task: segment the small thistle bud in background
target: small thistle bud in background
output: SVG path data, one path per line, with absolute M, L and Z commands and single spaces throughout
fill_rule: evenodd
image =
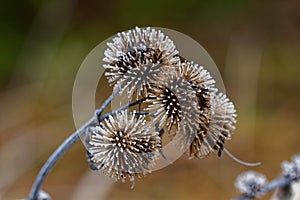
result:
M 39 190 L 38 199 L 36 200 L 52 200 L 51 196 L 47 193 L 45 191 L 41 190 L 40 192 Z
M 147 125 L 144 116 L 137 116 L 135 112 L 128 114 L 128 111 L 122 111 L 110 117 L 103 122 L 101 122 L 100 126 L 94 127 L 87 136 L 86 146 L 87 146 L 92 160 L 99 170 L 103 170 L 103 173 L 107 174 L 117 180 L 125 181 L 130 180 L 134 184 L 134 180 L 135 176 L 140 177 L 150 172 L 150 168 L 154 163 L 155 158 L 156 160 L 157 153 L 161 147 L 161 141 L 157 131 L 156 133 L 151 127 Z
M 290 181 L 290 184 L 289 184 L 284 187 L 279 187 L 274 194 L 272 200 L 283 200 L 287 199 L 292 200 L 296 200 L 300 199 L 300 154 L 296 155 L 294 155 L 291 160 L 291 162 L 285 161 L 281 162 L 282 174 L 286 179 Z
M 49 194 L 42 190 L 40 190 L 37 195 L 36 200 L 52 200 L 51 196 Z M 18 199 L 21 200 L 29 200 L 27 198 L 25 199 Z
M 262 196 L 263 194 L 264 196 L 264 187 L 268 182 L 266 178 L 263 174 L 253 171 L 249 171 L 239 175 L 235 181 L 235 186 L 239 192 L 249 198 L 253 198 Z
M 296 155 L 292 157 L 292 162 L 284 161 L 281 163 L 282 173 L 286 178 L 293 180 L 299 180 L 300 178 L 300 155 Z

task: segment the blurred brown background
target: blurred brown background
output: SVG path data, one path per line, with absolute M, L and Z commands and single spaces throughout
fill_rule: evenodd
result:
M 53 199 L 103 199 L 107 200 L 128 199 L 132 200 L 139 199 L 229 199 L 237 195 L 233 182 L 239 173 L 251 169 L 265 173 L 270 180 L 280 174 L 280 162 L 299 151 L 300 131 L 299 121 L 300 117 L 300 76 L 300 2 L 295 0 L 281 1 L 240 1 L 236 0 L 224 1 L 199 1 L 195 0 L 175 1 L 167 0 L 161 1 L 119 0 L 113 1 L 55 0 L 49 1 L 27 0 L 17 1 L 1 0 L 0 5 L 0 166 L 0 199 L 14 199 L 26 197 L 38 171 L 51 153 L 75 129 L 72 116 L 72 88 L 76 73 L 82 61 L 97 44 L 117 32 L 130 29 L 136 26 L 153 26 L 174 29 L 190 36 L 199 42 L 210 54 L 216 63 L 223 77 L 227 93 L 236 105 L 238 116 L 237 130 L 232 140 L 225 146 L 238 157 L 248 161 L 259 161 L 263 163 L 260 167 L 250 168 L 242 166 L 232 161 L 224 154 L 222 158 L 212 157 L 201 160 L 189 160 L 184 156 L 172 165 L 153 173 L 138 181 L 134 190 L 130 190 L 130 184 L 114 183 L 108 178 L 90 172 L 86 162 L 84 146 L 80 142 L 73 147 L 54 168 L 45 183 L 43 188 L 52 195 Z M 97 104 L 104 101 L 104 97 L 100 95 Z

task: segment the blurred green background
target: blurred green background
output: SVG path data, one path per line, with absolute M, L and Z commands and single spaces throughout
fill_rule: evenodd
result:
M 194 0 L 176 1 L 166 0 L 162 1 L 120 0 L 113 1 L 71 0 L 26 0 L 18 1 L 0 0 L 0 183 L 0 199 L 14 199 L 26 197 L 38 171 L 51 153 L 67 136 L 75 130 L 72 114 L 72 89 L 76 74 L 82 61 L 95 46 L 115 33 L 139 26 L 148 26 L 163 27 L 179 31 L 197 40 L 212 56 L 222 75 L 227 93 L 236 106 L 238 117 L 237 129 L 233 138 L 226 146 L 236 156 L 247 161 L 259 161 L 263 163 L 260 167 L 250 168 L 242 166 L 232 161 L 225 155 L 221 158 L 212 156 L 202 160 L 189 160 L 185 156 L 166 168 L 156 171 L 137 181 L 135 189 L 130 190 L 130 184 L 116 183 L 101 175 L 90 173 L 86 160 L 84 146 L 79 141 L 54 168 L 44 184 L 44 189 L 52 195 L 53 199 L 128 199 L 132 200 L 139 199 L 228 199 L 238 195 L 233 184 L 237 175 L 245 170 L 254 169 L 266 174 L 269 179 L 280 175 L 280 162 L 300 151 L 300 114 L 300 76 L 300 2 L 296 0 L 252 1 L 200 1 Z M 101 104 L 105 97 L 99 96 L 97 104 Z M 101 88 L 107 93 L 109 88 Z

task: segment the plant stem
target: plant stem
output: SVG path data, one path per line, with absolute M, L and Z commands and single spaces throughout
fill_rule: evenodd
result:
M 99 122 L 106 118 L 110 115 L 113 115 L 120 111 L 128 108 L 135 105 L 143 103 L 147 98 L 140 99 L 123 106 L 116 110 L 106 114 L 102 116 L 100 116 L 103 111 L 116 95 L 116 93 L 113 93 L 104 103 L 99 110 L 96 111 L 96 115 L 89 119 L 89 121 L 87 122 L 81 127 L 66 139 L 63 142 L 54 152 L 48 159 L 47 161 L 41 169 L 33 185 L 29 194 L 28 200 L 37 200 L 40 189 L 46 178 L 52 168 L 56 163 L 71 146 L 78 141 L 83 134 L 85 134 L 87 128 L 91 127 L 92 126 L 96 126 L 100 123 Z M 146 113 L 142 113 L 140 114 L 144 114 Z
M 101 115 L 104 110 L 111 102 L 118 94 L 119 96 L 119 90 L 114 91 L 108 98 L 107 98 L 103 104 L 99 109 L 95 111 L 95 116 L 96 114 L 99 124 L 101 120 L 100 119 Z
M 100 122 L 106 118 L 111 115 L 113 115 L 121 111 L 122 110 L 124 110 L 135 105 L 140 104 L 147 100 L 149 98 L 142 98 L 144 99 L 140 99 L 132 102 L 113 111 L 111 113 L 107 113 L 99 117 L 98 118 Z
M 263 189 L 264 193 L 267 193 L 278 188 L 282 188 L 287 186 L 291 184 L 294 180 L 293 179 L 289 179 L 284 177 L 280 178 L 279 178 L 272 181 L 267 184 Z M 247 200 L 254 199 L 247 196 L 241 196 L 232 200 Z
M 38 194 L 42 184 L 52 168 L 56 163 L 70 147 L 80 139 L 80 138 L 85 132 L 88 127 L 97 125 L 98 123 L 96 116 L 93 116 L 91 119 L 80 128 L 67 138 L 55 151 L 48 159 L 47 161 L 41 169 L 33 185 L 29 194 L 28 200 L 37 200 Z

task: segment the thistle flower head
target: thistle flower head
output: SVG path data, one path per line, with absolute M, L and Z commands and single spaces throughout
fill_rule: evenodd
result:
M 186 62 L 181 63 L 179 68 L 178 69 L 180 76 L 184 77 L 186 81 L 190 83 L 190 85 L 196 92 L 197 99 L 199 107 L 201 111 L 201 115 L 202 121 L 208 117 L 205 115 L 209 115 L 211 106 L 211 101 L 212 97 L 217 91 L 216 87 L 215 86 L 215 81 L 210 74 L 203 66 L 199 66 L 199 65 L 192 62 L 184 61 Z
M 139 66 L 130 70 L 119 79 L 118 83 L 116 83 L 114 89 L 115 91 L 119 91 L 121 92 L 127 89 L 127 93 L 128 97 L 132 97 L 135 92 L 138 99 L 140 96 L 147 97 L 149 94 L 149 90 L 151 90 L 151 85 L 157 78 L 160 72 L 162 71 L 167 67 L 160 64 L 155 64 L 147 62 L 147 63 L 139 65 Z
M 152 92 L 149 96 L 150 100 L 149 99 L 150 104 L 147 109 L 149 110 L 150 114 L 153 118 L 153 120 L 159 124 L 159 128 L 166 126 L 169 131 L 172 127 L 178 130 L 179 126 L 186 125 L 192 126 L 193 125 L 197 125 L 198 123 L 196 116 L 200 115 L 197 101 L 196 96 L 196 92 L 184 78 L 180 76 L 176 70 L 169 69 L 165 73 L 161 73 L 159 78 L 152 88 Z
M 235 182 L 235 186 L 241 194 L 245 195 L 249 198 L 253 198 L 262 196 L 264 193 L 263 189 L 264 187 L 268 182 L 265 176 L 262 174 L 252 171 L 248 171 L 238 176 Z
M 144 28 L 140 28 L 136 27 L 135 29 L 125 32 L 118 33 L 112 42 L 108 43 L 108 49 L 104 53 L 105 56 L 103 61 L 107 63 L 102 66 L 108 70 L 105 74 L 107 77 L 110 84 L 113 85 L 117 83 L 121 78 L 123 83 L 122 87 L 125 81 L 128 83 L 135 82 L 138 78 L 142 78 L 138 74 L 129 72 L 134 69 L 138 71 L 143 71 L 143 68 L 147 68 L 156 66 L 159 64 L 167 66 L 172 66 L 179 61 L 178 52 L 172 40 L 171 40 L 160 31 L 150 27 Z M 123 76 L 128 73 L 132 73 L 129 76 Z M 149 69 L 145 70 L 149 72 Z
M 282 174 L 286 177 L 293 180 L 299 180 L 300 178 L 300 155 L 296 155 L 292 157 L 292 161 L 291 162 L 285 161 L 282 162 L 281 166 L 282 170 Z
M 124 181 L 129 180 L 134 182 L 135 175 L 139 177 L 150 172 L 150 168 L 156 158 L 156 154 L 161 146 L 161 142 L 157 132 L 153 131 L 151 127 L 147 125 L 143 116 L 137 116 L 134 112 L 128 115 L 128 111 L 122 111 L 113 116 L 111 116 L 98 126 L 93 128 L 89 133 L 87 142 L 88 150 L 91 155 L 91 159 L 99 170 L 103 170 L 104 173 L 118 180 Z
M 184 78 L 185 82 L 187 82 L 190 88 L 194 91 L 196 95 L 194 95 L 192 101 L 197 101 L 197 110 L 192 120 L 198 123 L 197 126 L 192 126 L 192 128 L 186 127 L 181 127 L 186 131 L 179 131 L 185 134 L 179 135 L 178 140 L 182 142 L 180 145 L 182 150 L 187 148 L 189 145 L 189 152 L 188 152 L 191 157 L 197 157 L 201 158 L 206 156 L 212 151 L 213 141 L 209 143 L 207 138 L 205 136 L 207 133 L 209 128 L 209 124 L 211 120 L 213 111 L 212 104 L 212 99 L 217 91 L 215 87 L 215 81 L 210 74 L 204 67 L 199 65 L 192 62 L 185 61 L 181 63 L 178 68 L 176 68 L 178 76 Z M 186 104 L 190 104 L 187 101 Z
M 186 61 L 180 64 L 178 69 L 181 76 L 185 78 L 191 85 L 191 86 L 197 90 L 202 88 L 206 88 L 213 89 L 215 86 L 215 81 L 210 74 L 203 66 L 199 66 L 199 65 L 193 62 L 190 62 Z
M 203 158 L 210 154 L 213 151 L 218 152 L 219 157 L 223 149 L 225 141 L 231 139 L 231 135 L 235 129 L 234 123 L 236 123 L 236 113 L 233 103 L 227 98 L 225 94 L 220 93 L 212 96 L 212 98 L 210 102 L 210 106 L 207 111 L 201 112 L 200 119 L 201 117 L 201 123 L 199 124 L 199 128 L 195 137 L 190 146 L 190 150 L 189 154 L 193 157 Z M 204 113 L 208 112 L 210 113 Z

